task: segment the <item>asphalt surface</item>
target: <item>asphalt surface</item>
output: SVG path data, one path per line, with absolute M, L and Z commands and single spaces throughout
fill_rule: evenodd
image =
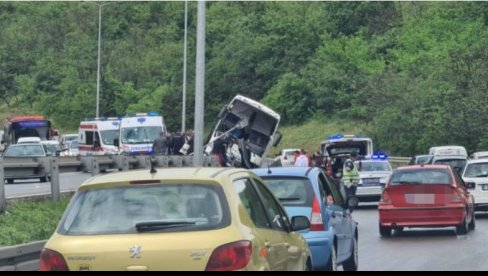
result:
M 476 213 L 476 229 L 463 236 L 457 236 L 454 227 L 438 228 L 407 228 L 402 232 L 393 232 L 392 237 L 386 238 L 380 237 L 378 226 L 378 215 L 377 206 L 368 203 L 368 207 L 361 206 L 353 212 L 354 219 L 358 222 L 359 230 L 359 270 L 366 271 L 435 271 L 468 271 L 488 270 L 488 262 L 485 258 L 488 254 L 488 213 L 484 212 Z
M 26 179 L 24 180 L 15 180 L 13 184 L 5 184 L 5 190 L 6 198 L 32 195 L 45 194 L 51 193 L 51 183 L 49 182 L 40 183 L 38 179 Z M 82 183 L 87 179 L 91 177 L 91 174 L 87 173 L 79 172 L 72 172 L 68 173 L 62 173 L 59 175 L 60 187 L 61 192 L 74 191 Z

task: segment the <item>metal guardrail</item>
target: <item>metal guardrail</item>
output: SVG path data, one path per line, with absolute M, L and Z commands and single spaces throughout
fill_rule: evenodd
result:
M 34 271 L 38 270 L 40 253 L 46 241 L 38 241 L 30 243 L 13 246 L 4 247 L 0 247 L 0 271 Z
M 51 191 L 52 199 L 58 201 L 60 196 L 59 172 L 70 172 L 83 171 L 96 175 L 104 171 L 111 169 L 117 169 L 121 171 L 125 171 L 133 169 L 149 169 L 151 165 L 151 156 L 138 156 L 112 155 L 110 156 L 95 156 L 73 157 L 53 157 L 31 158 L 8 158 L 0 157 L 0 214 L 4 212 L 6 207 L 5 188 L 5 179 L 23 176 L 32 176 L 32 178 L 41 178 L 48 174 L 51 184 Z M 193 166 L 193 156 L 155 156 L 155 166 L 160 168 L 163 167 L 188 167 Z M 203 166 L 217 166 L 219 160 L 214 156 L 205 156 Z
M 392 162 L 407 163 L 413 158 L 409 157 L 388 157 L 388 160 Z

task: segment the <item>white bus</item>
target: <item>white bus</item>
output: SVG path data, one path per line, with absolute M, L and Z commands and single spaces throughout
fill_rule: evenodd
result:
M 90 155 L 103 155 L 118 154 L 118 148 L 114 144 L 114 139 L 119 135 L 119 126 L 120 122 L 118 118 L 113 117 L 111 118 L 99 118 L 91 120 L 81 121 L 79 128 L 78 143 L 79 155 L 85 156 Z
M 161 132 L 166 132 L 166 128 L 162 116 L 160 116 L 155 112 L 150 112 L 146 113 L 138 113 L 134 115 L 129 115 L 125 116 L 120 119 L 120 130 L 118 138 L 114 142 L 115 146 L 118 146 L 120 153 L 132 155 L 149 154 L 152 150 L 152 146 L 155 139 L 159 136 Z

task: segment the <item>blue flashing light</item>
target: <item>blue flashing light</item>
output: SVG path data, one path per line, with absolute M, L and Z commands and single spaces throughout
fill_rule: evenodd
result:
M 376 152 L 372 155 L 371 159 L 376 160 L 387 160 L 388 156 L 386 153 L 382 152 Z
M 337 134 L 330 135 L 326 138 L 329 140 L 333 140 L 340 139 L 344 137 L 344 135 L 340 133 L 335 133 Z
M 159 115 L 158 112 L 154 111 L 150 111 L 149 113 L 148 111 L 148 116 L 158 116 Z

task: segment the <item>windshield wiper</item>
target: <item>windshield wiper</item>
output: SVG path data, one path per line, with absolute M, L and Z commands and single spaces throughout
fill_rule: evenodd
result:
M 135 227 L 138 232 L 148 232 L 162 230 L 177 227 L 192 225 L 196 225 L 196 222 L 186 221 L 173 221 L 169 222 L 165 221 L 150 221 L 146 222 L 140 222 L 135 224 Z
M 297 201 L 301 199 L 297 197 L 291 197 L 289 198 L 279 198 L 279 201 Z

